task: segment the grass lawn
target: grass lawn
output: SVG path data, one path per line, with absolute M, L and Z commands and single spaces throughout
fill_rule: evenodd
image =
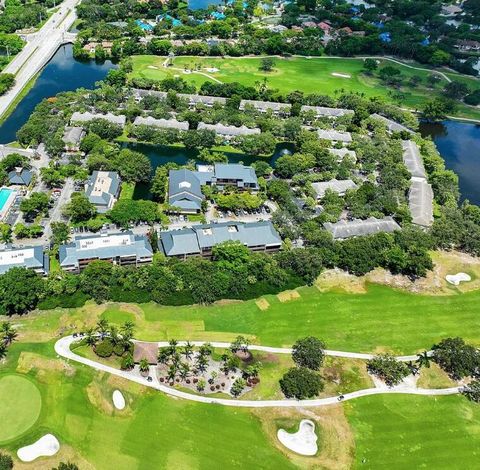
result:
M 459 396 L 447 396 L 434 398 L 417 396 L 383 395 L 384 396 L 366 397 L 346 403 L 347 417 L 353 428 L 356 442 L 356 467 L 363 469 L 416 469 L 420 468 L 433 469 L 454 469 L 477 468 L 478 464 L 480 440 L 480 407 Z
M 119 199 L 121 200 L 124 199 L 132 199 L 135 189 L 135 183 L 130 183 L 125 181 L 121 183 L 121 191 Z
M 25 377 L 18 375 L 2 375 L 0 378 L 0 421 L 2 424 L 0 427 L 0 443 L 8 441 L 13 439 L 25 432 L 35 424 L 40 414 L 42 404 L 40 392 L 34 383 Z
M 372 284 L 365 293 L 347 293 L 339 291 L 321 292 L 315 287 L 303 287 L 298 289 L 299 297 L 293 300 L 282 302 L 275 295 L 265 296 L 266 304 L 259 304 L 254 300 L 243 302 L 223 302 L 209 306 L 183 306 L 168 307 L 152 304 L 118 306 L 114 304 L 102 309 L 102 314 L 111 321 L 120 323 L 128 319 L 136 321 L 138 338 L 148 340 L 168 340 L 172 338 L 180 339 L 229 341 L 239 334 L 248 335 L 255 343 L 274 346 L 291 346 L 298 338 L 309 335 L 315 335 L 325 340 L 328 348 L 360 352 L 372 352 L 388 350 L 400 354 L 409 354 L 429 348 L 433 343 L 447 336 L 461 336 L 468 341 L 480 344 L 480 335 L 478 331 L 478 304 L 480 300 L 480 291 L 444 296 L 421 295 Z
M 259 71 L 260 58 L 245 57 L 241 58 L 193 57 L 175 57 L 172 68 L 163 68 L 164 57 L 152 56 L 134 56 L 132 77 L 140 77 L 155 80 L 159 80 L 169 77 L 180 76 L 198 87 L 206 81 L 214 81 L 213 78 L 225 83 L 237 81 L 247 86 L 253 86 L 267 78 L 269 87 L 284 93 L 300 89 L 306 93 L 318 93 L 334 96 L 336 91 L 353 91 L 363 93 L 367 96 L 380 96 L 392 102 L 415 109 L 419 108 L 434 92 L 426 86 L 426 77 L 432 72 L 416 70 L 386 61 L 382 61 L 380 67 L 388 65 L 401 69 L 405 82 L 414 75 L 422 77 L 422 84 L 414 88 L 406 84 L 400 91 L 403 96 L 395 97 L 398 91 L 387 87 L 374 77 L 368 77 L 362 74 L 363 59 L 334 58 L 326 57 L 306 59 L 298 57 L 285 59 L 277 58 L 274 70 L 270 72 Z M 457 115 L 465 117 L 480 119 L 480 110 L 460 104 Z M 471 89 L 480 88 L 480 83 L 478 79 L 452 74 L 451 77 L 467 83 Z M 436 87 L 437 93 L 447 84 L 443 78 Z M 193 73 L 185 74 L 183 69 L 198 70 L 205 74 Z M 219 72 L 211 73 L 205 70 L 207 68 L 218 68 Z M 334 73 L 351 76 L 349 79 L 333 75 Z

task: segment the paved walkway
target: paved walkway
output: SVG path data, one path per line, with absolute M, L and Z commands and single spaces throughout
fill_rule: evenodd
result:
M 79 339 L 68 336 L 58 340 L 55 344 L 55 352 L 62 357 L 114 375 L 137 383 L 163 392 L 171 396 L 201 403 L 216 404 L 225 406 L 250 408 L 287 407 L 315 407 L 335 404 L 339 403 L 338 397 L 331 397 L 318 399 L 304 400 L 287 399 L 279 400 L 245 400 L 216 398 L 184 392 L 160 383 L 154 371 L 155 367 L 151 367 L 150 374 L 152 378 L 152 382 L 141 376 L 136 368 L 132 371 L 123 371 L 80 356 L 70 350 L 70 345 Z M 457 394 L 461 391 L 461 387 L 455 387 L 443 389 L 427 389 L 417 388 L 404 383 L 396 387 L 386 389 L 377 387 L 366 389 L 344 394 L 343 401 L 349 400 L 365 396 L 380 394 L 408 394 L 432 396 Z M 250 345 L 249 349 L 283 354 L 292 351 L 288 348 L 272 348 L 264 346 L 258 346 Z M 327 354 L 342 357 L 369 358 L 373 355 L 336 351 L 328 351 Z M 231 343 L 211 342 L 213 347 L 228 347 Z M 409 360 L 418 356 L 400 356 L 399 360 Z M 205 342 L 190 342 L 195 345 L 201 345 Z M 159 345 L 168 345 L 168 343 L 160 342 Z M 179 342 L 180 346 L 185 342 Z

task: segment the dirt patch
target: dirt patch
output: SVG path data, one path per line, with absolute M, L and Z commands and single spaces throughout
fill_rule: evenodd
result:
M 351 468 L 354 454 L 354 440 L 352 431 L 345 416 L 343 407 L 338 405 L 314 408 L 280 409 L 270 409 L 266 410 L 258 409 L 252 412 L 261 420 L 263 429 L 274 446 L 288 458 L 295 465 L 301 468 L 314 469 L 318 468 L 335 470 Z M 310 419 L 315 421 L 319 451 L 315 457 L 303 457 L 293 453 L 287 449 L 278 441 L 277 434 L 278 429 L 286 425 L 286 428 L 298 429 L 298 425 L 301 419 Z
M 28 373 L 34 369 L 38 370 L 38 375 L 41 376 L 47 372 L 53 371 L 60 372 L 68 376 L 74 375 L 75 371 L 74 367 L 60 359 L 50 359 L 35 353 L 22 351 L 19 357 L 17 365 L 17 372 L 22 373 Z
M 142 317 L 143 319 L 144 313 L 143 311 L 138 305 L 126 303 L 122 303 L 118 305 L 118 307 L 120 311 L 130 313 L 138 317 Z
M 366 293 L 366 287 L 364 279 L 353 275 L 338 269 L 332 269 L 324 272 L 319 276 L 315 282 L 315 286 L 322 292 L 334 290 L 340 290 L 349 293 Z
M 214 305 L 221 306 L 229 305 L 234 304 L 243 303 L 243 301 L 242 300 L 234 299 L 224 299 L 214 302 Z
M 267 310 L 270 306 L 269 302 L 264 298 L 261 298 L 255 301 L 255 302 L 258 308 L 262 311 L 263 311 Z
M 277 294 L 277 297 L 280 302 L 286 302 L 294 300 L 300 298 L 300 294 L 295 290 L 288 290 Z

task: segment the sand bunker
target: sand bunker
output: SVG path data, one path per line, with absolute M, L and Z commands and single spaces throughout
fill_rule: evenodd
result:
M 453 285 L 457 286 L 462 282 L 466 282 L 471 281 L 471 276 L 465 273 L 461 272 L 454 275 L 446 275 L 445 280 L 449 283 Z
M 270 306 L 269 302 L 266 299 L 262 298 L 255 301 L 255 302 L 258 308 L 263 311 L 267 310 Z
M 309 420 L 302 420 L 299 426 L 299 430 L 295 433 L 291 434 L 280 428 L 277 433 L 277 437 L 282 444 L 290 450 L 301 455 L 312 456 L 316 454 L 318 450 L 317 441 L 317 437 L 315 433 L 315 425 L 313 421 Z
M 295 290 L 288 290 L 277 294 L 277 298 L 278 298 L 280 302 L 285 302 L 295 300 L 299 298 L 300 298 L 300 294 Z
M 333 76 L 343 78 L 351 78 L 351 75 L 347 74 L 337 73 L 334 72 L 330 74 Z
M 219 72 L 219 69 L 217 68 L 211 67 L 213 68 L 206 68 L 205 70 L 210 73 L 214 73 Z
M 126 402 L 125 404 L 125 399 L 123 395 L 119 390 L 115 390 L 113 393 L 112 397 L 114 405 L 117 410 L 122 410 L 125 408 Z
M 40 457 L 45 456 L 53 456 L 58 452 L 60 448 L 60 444 L 56 437 L 51 434 L 46 434 L 34 443 L 28 446 L 20 448 L 17 452 L 18 458 L 24 462 L 30 462 Z

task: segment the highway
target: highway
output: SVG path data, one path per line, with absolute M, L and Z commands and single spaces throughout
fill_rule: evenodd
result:
M 76 19 L 75 7 L 81 0 L 66 0 L 59 6 L 59 10 L 55 12 L 38 32 L 28 36 L 28 41 L 23 49 L 7 66 L 2 73 L 11 73 L 15 75 L 15 85 L 4 95 L 0 97 L 0 117 L 2 116 L 20 93 L 25 86 L 41 69 L 51 58 L 59 47 L 66 42 L 72 41 L 75 36 L 68 31 Z

